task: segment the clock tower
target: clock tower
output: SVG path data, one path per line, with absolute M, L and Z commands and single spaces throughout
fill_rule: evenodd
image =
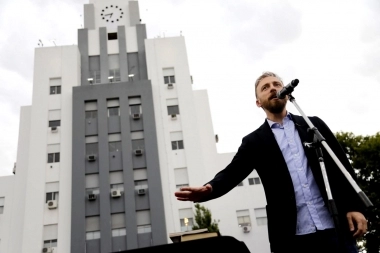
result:
M 84 28 L 78 30 L 78 46 L 80 54 L 80 86 L 73 88 L 73 127 L 72 162 L 72 187 L 71 252 L 81 252 L 94 253 L 113 252 L 157 245 L 167 243 L 167 237 L 157 141 L 157 133 L 153 101 L 152 84 L 147 75 L 147 65 L 145 48 L 146 30 L 145 24 L 140 23 L 138 1 L 114 0 L 90 0 L 89 4 L 84 5 Z

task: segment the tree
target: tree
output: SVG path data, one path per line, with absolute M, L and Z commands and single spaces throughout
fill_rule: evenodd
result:
M 218 223 L 216 220 L 212 221 L 212 216 L 211 211 L 207 208 L 199 204 L 195 204 L 196 211 L 195 218 L 196 225 L 193 226 L 193 230 L 201 229 L 203 228 L 207 228 L 208 230 L 208 232 L 219 232 Z
M 369 209 L 367 213 L 368 223 L 368 233 L 364 236 L 363 245 L 367 253 L 379 253 L 380 243 L 380 184 L 380 132 L 372 136 L 356 136 L 352 133 L 340 132 L 336 134 L 336 138 L 343 148 L 351 164 L 354 169 L 358 179 L 358 185 L 363 190 L 374 205 L 374 207 Z

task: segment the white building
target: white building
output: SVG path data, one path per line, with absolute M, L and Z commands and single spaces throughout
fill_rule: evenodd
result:
M 230 162 L 234 154 L 217 154 L 207 94 L 205 90 L 193 90 L 187 57 L 184 37 L 147 39 L 145 25 L 140 23 L 138 1 L 108 0 L 91 0 L 84 7 L 85 28 L 78 31 L 78 46 L 46 47 L 36 49 L 35 56 L 32 106 L 22 107 L 15 176 L 0 177 L 0 252 L 12 253 L 49 251 L 58 252 L 109 252 L 169 243 L 168 233 L 185 231 L 184 218 L 189 218 L 189 226 L 193 221 L 193 203 L 176 201 L 174 193 L 182 185 L 203 185 Z M 265 195 L 257 175 L 254 171 L 240 186 L 221 198 L 203 204 L 212 211 L 214 219 L 219 220 L 220 234 L 232 236 L 245 243 L 252 252 L 269 252 L 265 208 Z

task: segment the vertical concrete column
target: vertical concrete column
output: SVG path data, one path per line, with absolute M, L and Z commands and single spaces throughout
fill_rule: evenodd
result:
M 78 29 L 78 45 L 81 56 L 81 86 L 89 84 L 87 79 L 89 78 L 89 64 L 88 45 L 88 29 L 84 28 L 86 29 Z
M 146 36 L 147 38 L 146 32 L 146 28 L 145 24 L 137 24 L 139 25 L 136 25 L 137 41 L 138 47 L 139 75 L 139 80 L 147 80 L 147 64 L 146 59 L 145 42 Z
M 127 82 L 128 80 L 128 67 L 126 41 L 126 37 L 125 26 L 118 26 L 118 33 L 119 53 L 119 64 L 120 68 L 121 82 Z
M 108 78 L 109 74 L 108 53 L 108 49 L 107 47 L 108 43 L 108 38 L 107 31 L 106 27 L 100 27 L 99 29 L 99 33 L 100 53 L 100 64 L 101 70 L 100 68 L 101 74 L 101 83 L 107 83 L 109 82 Z

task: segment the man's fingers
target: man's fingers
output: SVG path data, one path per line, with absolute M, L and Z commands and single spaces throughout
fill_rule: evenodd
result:
M 354 231 L 354 227 L 353 220 L 351 215 L 348 215 L 347 218 L 349 226 L 350 231 Z

